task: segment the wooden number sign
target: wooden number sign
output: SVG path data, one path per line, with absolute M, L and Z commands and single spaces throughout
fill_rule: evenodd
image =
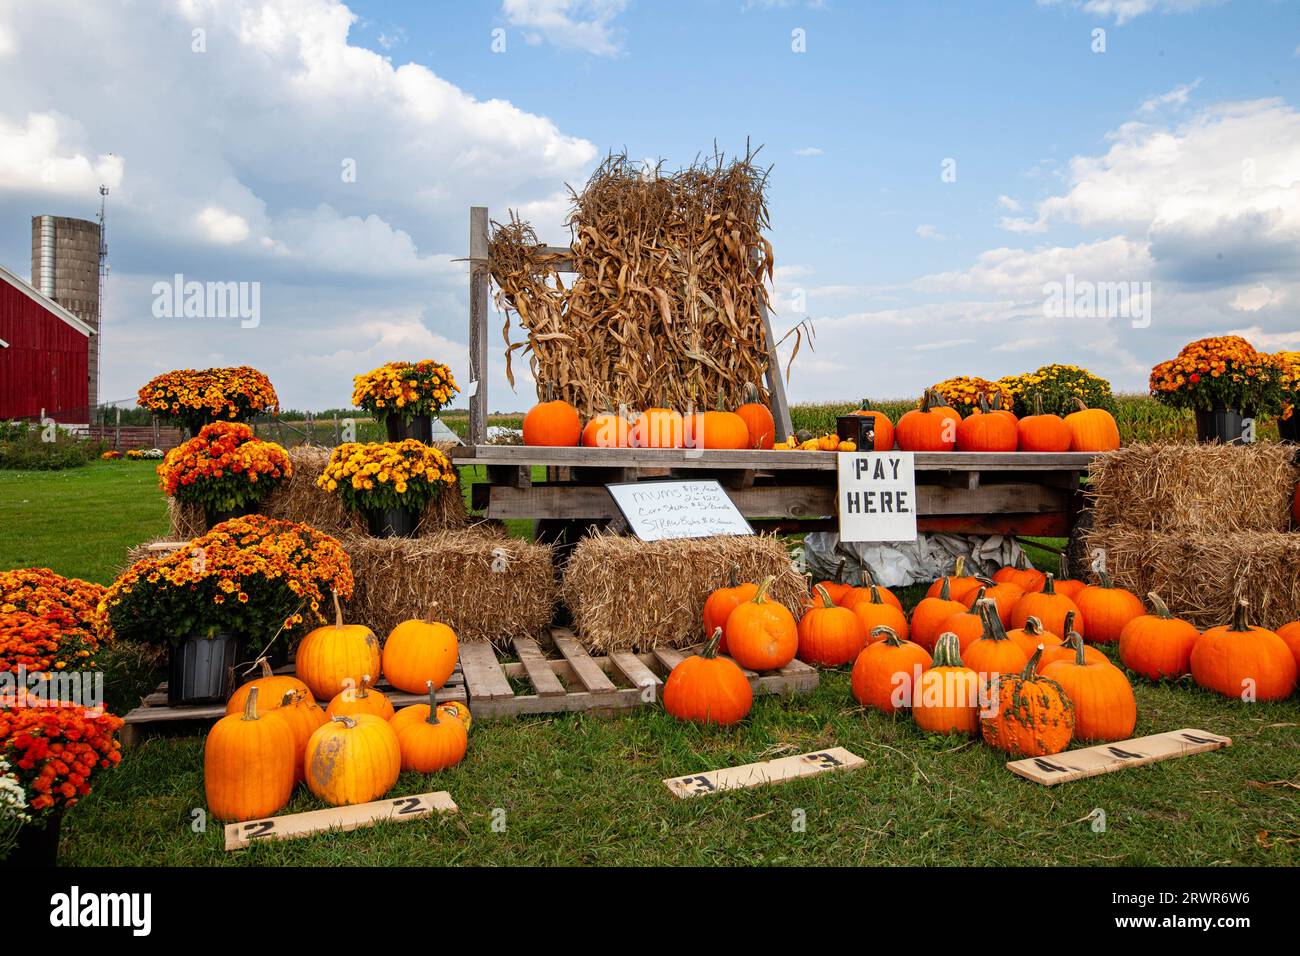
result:
M 669 779 L 663 781 L 670 791 L 680 799 L 710 794 L 730 789 L 755 787 L 830 771 L 855 769 L 864 763 L 863 759 L 843 748 L 836 747 L 825 750 Z
M 1232 739 L 1196 729 L 1184 729 L 1111 743 L 1097 745 L 1044 757 L 1027 758 L 1008 762 L 1006 766 L 1014 773 L 1033 781 L 1048 786 L 1169 759 L 1220 749 L 1232 745 Z
M 457 812 L 457 806 L 446 790 L 415 795 L 390 798 L 366 803 L 228 824 L 225 828 L 225 850 L 243 849 L 253 841 L 272 839 L 278 840 L 299 838 L 330 830 L 349 831 L 387 820 L 402 822 L 427 817 L 436 812 Z

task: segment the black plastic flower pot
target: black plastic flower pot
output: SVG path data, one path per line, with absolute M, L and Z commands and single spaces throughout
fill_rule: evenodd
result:
M 397 414 L 388 414 L 385 420 L 388 442 L 398 442 L 408 439 L 413 439 L 428 444 L 432 443 L 431 415 L 418 415 L 405 419 Z
M 56 867 L 63 811 L 54 810 L 41 815 L 31 822 L 22 825 L 18 831 L 15 844 L 7 856 L 0 860 L 0 867 L 29 869 Z
M 172 706 L 224 703 L 234 690 L 234 668 L 241 657 L 242 641 L 229 633 L 219 632 L 215 636 L 191 635 L 171 650 L 169 665 L 168 701 Z
M 205 507 L 204 512 L 206 526 L 209 531 L 219 524 L 234 518 L 255 514 L 258 506 L 256 502 L 251 502 L 240 508 L 229 510 L 218 510 Z
M 1210 409 L 1196 409 L 1195 414 L 1198 441 L 1203 442 L 1233 443 L 1240 444 L 1245 442 L 1243 420 L 1247 417 L 1240 409 L 1220 407 Z
M 389 509 L 366 509 L 365 514 L 369 531 L 372 536 L 381 538 L 396 537 L 415 538 L 421 512 L 413 508 L 398 507 Z
M 1281 440 L 1293 444 L 1300 444 L 1300 410 L 1296 410 L 1288 419 L 1278 418 L 1278 430 Z

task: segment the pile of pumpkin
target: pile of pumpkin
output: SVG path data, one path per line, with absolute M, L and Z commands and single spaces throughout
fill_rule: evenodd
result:
M 227 714 L 212 727 L 204 744 L 204 782 L 209 811 L 220 821 L 240 821 L 269 816 L 288 804 L 297 783 L 304 783 L 320 799 L 332 805 L 363 803 L 380 798 L 394 786 L 401 771 L 429 773 L 456 765 L 465 755 L 472 718 L 463 702 L 436 703 L 436 692 L 450 678 L 459 656 L 456 634 L 444 623 L 413 619 L 397 624 L 381 649 L 376 635 L 366 626 L 345 624 L 335 595 L 336 623 L 318 628 L 305 636 L 296 653 L 295 675 L 275 674 L 265 659 L 260 660 L 262 674 L 239 687 L 228 701 Z M 372 686 L 382 673 L 397 690 L 427 694 L 430 701 L 396 710 L 386 695 Z M 316 701 L 329 701 L 324 709 Z
M 816 584 L 799 620 L 786 608 L 765 598 L 770 581 L 734 585 L 713 591 L 704 606 L 703 625 L 709 639 L 703 654 L 686 659 L 671 672 L 664 690 L 665 708 L 677 718 L 727 725 L 745 718 L 753 700 L 741 667 L 765 671 L 783 667 L 796 657 L 820 667 L 852 664 L 852 693 L 860 704 L 888 713 L 909 709 L 918 725 L 927 732 L 983 735 L 987 742 L 1018 756 L 1058 753 L 1073 740 L 1106 741 L 1128 738 L 1136 723 L 1136 703 L 1129 677 L 1094 645 L 1116 643 L 1122 664 L 1137 675 L 1155 681 L 1191 676 L 1197 684 L 1230 697 L 1251 700 L 1283 699 L 1295 690 L 1300 659 L 1300 620 L 1275 632 L 1247 624 L 1243 602 L 1233 622 L 1203 632 L 1173 615 L 1154 593 L 1149 611 L 1135 594 L 1113 585 L 1104 572 L 1093 585 L 1054 577 L 1027 566 L 1022 557 L 1016 566 L 1000 568 L 991 579 L 965 575 L 960 557 L 953 575 L 936 580 L 908 619 L 896 595 L 869 579 L 862 588 L 830 580 Z
M 595 415 L 584 425 L 576 408 L 564 400 L 541 401 L 526 413 L 522 428 L 524 444 L 532 446 L 578 446 L 604 448 L 694 448 L 719 449 L 773 449 L 775 436 L 775 423 L 770 409 L 755 397 L 731 411 L 721 409 L 683 414 L 670 408 L 649 408 L 631 417 L 611 410 Z

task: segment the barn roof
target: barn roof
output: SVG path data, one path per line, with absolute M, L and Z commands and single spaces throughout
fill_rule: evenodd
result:
M 93 328 L 54 300 L 49 298 L 8 270 L 0 264 L 0 280 L 16 289 L 37 303 L 47 311 L 55 315 L 67 324 L 88 337 L 96 333 Z

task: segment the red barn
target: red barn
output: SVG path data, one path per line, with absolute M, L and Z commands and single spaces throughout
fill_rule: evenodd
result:
M 64 423 L 86 423 L 90 418 L 88 340 L 94 333 L 92 327 L 9 271 L 0 266 L 0 420 L 37 417 L 44 411 L 47 416 Z

